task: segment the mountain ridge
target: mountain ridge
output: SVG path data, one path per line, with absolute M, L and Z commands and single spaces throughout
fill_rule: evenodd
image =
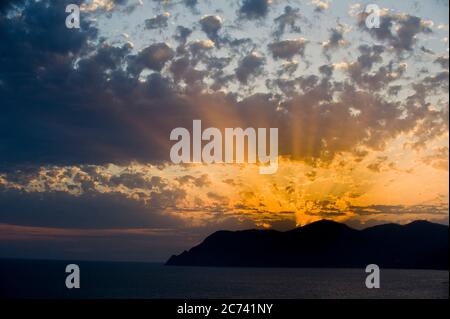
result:
M 324 219 L 316 222 L 287 231 L 265 230 L 255 229 L 235 231 L 218 231 L 208 236 L 198 245 L 178 255 L 171 256 L 165 265 L 248 267 L 295 267 L 344 268 L 364 267 L 371 263 L 387 268 L 395 268 L 448 269 L 448 226 L 424 221 L 415 221 L 405 225 L 393 224 L 386 224 L 374 226 L 359 230 L 350 227 L 344 224 Z

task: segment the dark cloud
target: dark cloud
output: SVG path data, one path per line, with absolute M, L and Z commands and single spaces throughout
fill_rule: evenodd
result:
M 421 46 L 420 49 L 422 52 L 432 55 L 436 54 L 435 53 L 434 51 L 423 46 Z
M 0 204 L 2 208 L 0 212 L 0 223 L 15 225 L 30 226 L 72 228 L 104 229 L 111 228 L 172 227 L 180 225 L 180 221 L 164 214 L 161 210 L 149 206 L 142 202 L 125 198 L 121 193 L 110 193 L 106 194 L 96 193 L 90 193 L 76 196 L 63 192 L 32 192 L 28 193 L 23 191 L 8 190 L 0 192 Z M 177 196 L 173 193 L 164 193 L 164 199 L 160 195 L 151 200 L 159 203 L 163 200 L 169 200 Z
M 433 109 L 428 101 L 428 93 L 433 92 L 448 91 L 448 74 L 443 74 L 442 81 L 436 81 L 437 76 L 429 77 L 428 81 L 422 81 L 412 84 L 414 94 L 409 95 L 406 99 L 406 107 L 412 118 L 421 119 L 416 123 L 415 138 L 405 144 L 405 145 L 417 150 L 425 148 L 428 141 L 432 140 L 438 136 L 442 136 L 448 132 L 448 115 L 449 117 L 448 101 L 446 101 L 442 109 Z
M 384 47 L 379 45 L 375 45 L 371 46 L 367 45 L 360 45 L 358 48 L 361 54 L 358 58 L 357 60 L 363 69 L 367 70 L 371 70 L 373 65 L 376 63 L 382 62 L 383 61 L 382 54 L 384 51 Z
M 449 57 L 447 56 L 441 56 L 435 59 L 437 60 L 433 61 L 438 64 L 444 69 L 448 70 L 449 68 Z
M 290 32 L 299 33 L 301 32 L 301 27 L 296 23 L 302 18 L 299 12 L 300 10 L 297 8 L 295 9 L 290 6 L 286 6 L 284 9 L 284 13 L 273 20 L 276 25 L 276 29 L 274 32 L 274 36 L 277 38 L 281 37 L 286 31 Z
M 328 40 L 323 44 L 323 48 L 325 55 L 329 58 L 330 58 L 327 52 L 331 50 L 337 49 L 345 44 L 344 37 L 344 27 L 340 25 L 336 28 L 332 28 L 330 31 L 330 36 Z
M 383 63 L 383 59 L 382 55 L 384 51 L 383 47 L 379 45 L 367 46 L 369 45 L 362 45 L 358 48 L 361 54 L 360 54 L 355 62 L 349 64 L 347 70 L 350 77 L 354 82 L 354 83 L 362 88 L 369 89 L 375 91 L 387 88 L 388 85 L 392 82 L 398 80 L 402 77 L 406 70 L 407 65 L 404 63 L 398 63 L 391 61 L 386 65 L 379 66 L 378 69 L 373 70 L 375 65 Z
M 116 5 L 126 5 L 128 2 L 128 0 L 113 0 L 112 2 Z
M 195 8 L 197 6 L 198 2 L 198 0 L 184 0 L 184 4 L 188 7 L 191 8 Z
M 73 53 L 76 54 L 87 47 L 87 40 L 95 38 L 98 31 L 87 22 L 81 21 L 82 25 L 81 31 L 74 31 L 66 28 L 65 23 L 66 16 L 65 9 L 66 2 L 62 1 L 55 4 L 50 5 L 49 1 L 27 2 L 29 4 L 22 10 L 21 15 L 14 15 L 8 18 L 2 16 L 0 20 L 0 35 L 4 44 L 0 47 L 2 60 L 15 57 L 18 63 L 9 68 L 16 68 L 17 72 L 23 71 L 19 67 L 26 68 L 39 61 L 39 59 L 55 57 L 50 55 Z M 28 52 L 32 47 L 34 58 L 27 56 Z
M 239 10 L 240 14 L 244 17 L 248 19 L 255 19 L 264 18 L 267 14 L 269 10 L 270 2 L 269 0 L 243 0 L 242 5 Z
M 165 64 L 174 57 L 175 53 L 169 45 L 165 43 L 156 43 L 147 47 L 141 51 L 135 56 L 129 57 L 130 61 L 128 66 L 130 71 L 135 74 L 139 74 L 143 70 L 146 68 L 157 71 L 161 71 Z
M 170 15 L 167 13 L 162 13 L 164 14 L 160 14 L 152 18 L 148 19 L 147 19 L 144 21 L 146 29 L 160 29 L 165 28 L 168 26 L 168 22 Z
M 332 101 L 331 96 L 322 92 L 330 92 L 330 87 L 327 81 L 319 81 L 314 78 L 298 79 L 296 87 L 306 92 L 286 102 L 284 106 L 288 111 L 293 120 L 284 124 L 284 130 L 291 131 L 292 136 L 307 142 L 298 144 L 290 151 L 293 156 L 313 160 L 319 158 L 323 161 L 328 161 L 341 152 L 354 150 L 360 143 L 372 149 L 382 149 L 386 142 L 402 132 L 410 130 L 414 127 L 417 120 L 416 115 L 409 115 L 405 118 L 401 118 L 402 110 L 398 104 L 384 101 L 380 97 L 356 90 L 349 86 L 344 86 L 344 91 L 339 94 L 339 101 Z M 351 109 L 361 112 L 356 116 L 352 114 Z M 320 132 L 315 130 L 320 127 Z
M 359 215 L 364 215 L 368 216 L 373 215 L 375 216 L 381 214 L 392 214 L 396 215 L 409 214 L 426 214 L 437 215 L 448 218 L 448 206 L 442 205 L 414 205 L 410 206 L 404 205 L 370 205 L 368 206 L 353 206 L 349 208 L 354 212 Z
M 59 25 L 66 15 L 43 2 L 33 3 L 19 16 L 0 19 L 3 41 L 0 45 L 0 92 L 2 96 L 2 116 L 0 120 L 0 165 L 4 168 L 12 165 L 93 164 L 166 161 L 172 144 L 168 137 L 174 127 L 192 127 L 192 119 L 202 119 L 205 126 L 222 127 L 280 127 L 280 154 L 314 163 L 318 160 L 327 163 L 341 152 L 354 152 L 358 145 L 379 150 L 399 134 L 413 131 L 423 135 L 412 138 L 419 146 L 447 131 L 448 111 L 431 110 L 428 95 L 432 92 L 441 92 L 448 87 L 448 72 L 429 74 L 413 87 L 414 93 L 403 101 L 390 100 L 399 89 L 395 81 L 404 75 L 406 65 L 394 59 L 384 65 L 385 47 L 378 45 L 360 45 L 358 58 L 346 67 L 347 77 L 338 82 L 334 78 L 334 64 L 324 64 L 319 69 L 320 74 L 306 74 L 294 77 L 298 64 L 290 60 L 276 71 L 290 77 L 266 78 L 266 58 L 252 50 L 257 45 L 249 38 L 223 40 L 230 52 L 228 56 L 215 56 L 215 46 L 211 40 L 186 41 L 192 30 L 182 27 L 178 27 L 178 39 L 183 50 L 175 51 L 165 43 L 151 43 L 136 54 L 129 45 L 111 45 L 103 41 L 95 44 L 96 30 L 88 25 L 75 32 Z M 274 58 L 289 59 L 304 53 L 304 42 L 295 40 L 274 41 L 269 47 Z M 252 86 L 257 82 L 266 83 L 271 91 L 264 94 L 248 94 L 238 98 L 235 92 L 214 92 L 233 84 Z M 391 94 L 379 95 L 384 89 Z M 39 20 L 44 20 L 45 29 L 40 25 Z M 47 34 L 48 27 L 56 30 Z
M 402 86 L 400 85 L 394 85 L 390 86 L 388 90 L 388 94 L 392 96 L 398 96 L 399 92 L 402 90 Z
M 297 61 L 293 60 L 289 61 L 287 61 L 281 65 L 281 66 L 277 73 L 279 77 L 280 76 L 286 74 L 290 76 L 294 76 L 293 75 L 297 70 L 299 66 L 299 64 Z
M 245 50 L 244 52 L 252 51 L 252 49 L 256 49 L 256 44 L 249 38 L 241 38 L 237 39 L 227 39 L 227 43 L 230 48 L 231 51 L 235 53 L 239 53 Z
M 389 67 L 382 66 L 375 72 L 369 74 L 365 73 L 360 64 L 356 63 L 349 66 L 349 72 L 350 76 L 355 82 L 355 83 L 361 87 L 375 91 L 386 88 L 389 83 L 398 79 L 403 75 L 406 70 L 406 65 L 401 64 L 396 67 L 392 65 L 388 66 Z
M 98 65 L 99 71 L 104 70 L 115 70 L 123 66 L 123 60 L 131 51 L 131 47 L 128 43 L 120 47 L 116 47 L 105 44 L 102 44 L 98 49 L 95 55 L 91 59 L 87 60 L 80 60 L 78 66 L 79 67 L 83 68 L 85 63 L 87 65 L 92 63 Z
M 208 38 L 217 43 L 219 42 L 219 37 L 218 33 L 219 31 L 222 27 L 222 20 L 219 16 L 215 15 L 204 16 L 200 21 L 200 23 L 202 30 L 207 34 Z
M 186 84 L 192 86 L 201 82 L 208 72 L 196 70 L 191 64 L 190 59 L 186 57 L 182 57 L 174 61 L 173 62 L 170 67 L 170 70 L 173 74 L 175 81 L 184 80 Z
M 269 44 L 269 49 L 275 59 L 281 58 L 282 59 L 292 59 L 296 55 L 304 56 L 305 49 L 307 42 L 303 39 L 296 39 L 294 40 L 285 40 Z
M 325 76 L 328 77 L 332 76 L 333 74 L 334 69 L 332 65 L 323 65 L 319 67 L 319 72 Z
M 255 53 L 251 53 L 245 57 L 240 63 L 236 71 L 236 76 L 238 80 L 242 83 L 247 83 L 248 79 L 253 76 L 258 76 L 263 71 L 263 67 L 265 63 L 265 58 Z
M 26 0 L 4 0 L 0 2 L 0 13 L 4 13 L 4 12 L 12 10 L 12 9 L 21 7 L 25 1 Z
M 337 46 L 342 39 L 343 41 L 343 32 L 340 30 L 336 29 L 332 29 L 331 32 L 330 38 L 329 42 L 332 47 L 335 46 Z
M 122 185 L 130 189 L 134 189 L 138 188 L 140 189 L 151 190 L 155 188 L 161 189 L 167 185 L 164 182 L 161 177 L 157 176 L 152 176 L 151 178 L 147 178 L 144 173 L 136 173 L 124 172 L 119 175 L 116 175 L 110 178 L 109 184 L 116 186 Z
M 398 53 L 405 51 L 412 51 L 416 41 L 416 36 L 421 33 L 426 34 L 432 33 L 432 30 L 424 20 L 418 17 L 406 14 L 398 14 L 387 12 L 380 17 L 380 28 L 367 28 L 365 21 L 368 15 L 367 13 L 363 12 L 358 17 L 358 22 L 360 29 L 368 32 L 378 40 L 389 43 Z
M 197 177 L 190 175 L 186 175 L 176 178 L 177 181 L 182 185 L 186 185 L 192 183 L 194 186 L 199 187 L 203 187 L 211 185 L 208 175 L 204 174 L 198 177 Z
M 147 77 L 146 82 L 144 89 L 148 95 L 149 98 L 156 99 L 161 99 L 168 95 L 173 94 L 174 90 L 174 86 L 172 82 L 168 78 L 164 77 L 159 73 L 152 73 Z
M 185 44 L 189 36 L 191 35 L 192 31 L 192 30 L 183 26 L 177 26 L 175 35 L 174 36 L 175 39 L 183 45 Z

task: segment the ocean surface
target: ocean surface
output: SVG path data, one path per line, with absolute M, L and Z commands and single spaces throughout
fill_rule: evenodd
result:
M 166 266 L 154 263 L 86 262 L 13 260 L 0 260 L 0 297 L 5 298 L 155 298 L 449 298 L 449 272 L 429 270 L 403 270 L 381 269 L 381 289 L 367 289 L 365 285 L 366 274 L 364 269 L 312 269 L 290 268 L 221 268 Z M 75 262 L 80 268 L 80 289 L 67 289 L 65 285 L 65 266 Z

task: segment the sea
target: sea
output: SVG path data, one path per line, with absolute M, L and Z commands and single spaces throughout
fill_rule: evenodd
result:
M 368 289 L 365 283 L 367 274 L 364 269 L 319 269 L 297 268 L 238 268 L 166 266 L 160 263 L 109 262 L 26 260 L 0 260 L 0 298 L 56 298 L 109 299 L 113 298 L 128 299 L 160 299 L 177 298 L 184 299 L 223 298 L 244 299 L 248 298 L 275 299 L 319 298 L 324 299 L 359 299 L 376 298 L 383 299 L 390 298 L 449 299 L 449 272 L 438 270 L 418 270 L 380 269 L 380 288 Z M 79 266 L 80 274 L 80 288 L 67 289 L 65 282 L 68 275 L 65 271 L 68 264 L 75 264 Z

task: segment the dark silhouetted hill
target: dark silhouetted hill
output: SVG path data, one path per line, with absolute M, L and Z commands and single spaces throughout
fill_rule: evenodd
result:
M 322 220 L 285 232 L 270 230 L 218 231 L 209 236 L 199 245 L 178 255 L 173 255 L 165 265 L 248 267 L 310 267 L 345 268 L 363 267 L 373 263 L 385 268 L 429 269 L 448 269 L 448 247 L 449 241 L 448 226 L 422 221 L 416 221 L 406 225 L 388 224 L 371 227 L 363 230 L 355 230 L 343 224 L 327 220 Z

